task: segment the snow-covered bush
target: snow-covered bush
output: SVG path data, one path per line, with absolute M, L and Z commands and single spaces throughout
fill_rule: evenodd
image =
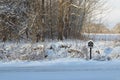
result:
M 12 43 L 8 42 L 4 43 L 0 43 L 0 60 L 7 61 L 17 60 L 21 60 L 25 61 L 23 60 L 31 61 L 47 59 L 52 59 L 67 58 L 67 57 L 71 58 L 75 58 L 86 59 L 88 60 L 90 56 L 88 55 L 90 55 L 89 50 L 90 50 L 86 45 L 87 42 L 79 41 L 80 42 L 72 41 L 66 41 L 60 42 L 62 41 L 58 42 L 60 41 L 56 42 L 49 42 L 37 43 L 31 44 L 33 43 Z M 97 46 L 100 48 L 93 47 L 92 52 L 92 56 L 93 60 L 97 60 L 102 61 L 116 59 L 120 59 L 120 46 L 115 47 L 111 46 L 110 45 L 112 44 L 101 42 L 103 43 L 99 42 L 99 44 L 97 41 Z
M 111 57 L 113 59 L 120 59 L 120 46 L 116 47 L 115 47 L 111 53 L 110 55 L 109 53 L 109 57 Z
M 44 46 L 40 44 L 38 45 L 33 45 L 30 43 L 19 44 L 15 43 L 6 43 L 1 45 L 5 45 L 1 47 L 0 46 L 1 51 L 0 49 L 0 60 L 10 61 L 13 60 L 39 60 L 44 59 Z

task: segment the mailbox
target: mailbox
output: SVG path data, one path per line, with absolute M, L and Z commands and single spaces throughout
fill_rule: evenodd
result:
M 88 43 L 88 47 L 93 48 L 94 44 L 93 41 L 89 41 Z
M 92 59 L 92 49 L 94 45 L 94 44 L 92 40 L 91 39 L 88 43 L 88 47 L 90 47 L 90 59 Z

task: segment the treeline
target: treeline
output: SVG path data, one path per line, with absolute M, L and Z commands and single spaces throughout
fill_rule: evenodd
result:
M 96 16 L 95 12 L 99 12 L 97 11 L 100 6 L 102 0 L 0 0 L 0 38 L 2 41 L 13 40 L 21 40 L 21 39 L 33 41 L 34 42 L 43 41 L 46 39 L 56 39 L 60 40 L 67 39 L 76 38 L 80 38 L 80 33 L 85 24 L 92 22 L 93 18 L 94 17 Z
M 101 23 L 92 23 L 88 25 L 87 24 L 84 28 L 83 26 L 82 32 L 85 33 L 89 33 L 102 34 L 109 34 L 114 33 L 112 31 L 103 24 Z
M 114 26 L 116 27 L 113 27 L 112 32 L 115 33 L 120 34 L 120 23 L 118 23 Z

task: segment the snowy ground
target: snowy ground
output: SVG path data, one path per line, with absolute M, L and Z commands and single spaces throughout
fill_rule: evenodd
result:
M 84 33 L 83 36 L 90 39 L 99 41 L 100 40 L 113 41 L 120 41 L 120 34 L 97 34 L 91 33 L 87 34 L 89 33 Z
M 0 43 L 0 80 L 120 80 L 120 42 L 118 41 L 96 41 L 94 42 L 94 46 L 92 51 L 92 55 L 93 59 L 91 60 L 85 58 L 90 58 L 86 56 L 86 52 L 88 56 L 89 54 L 89 46 L 88 48 L 87 45 L 88 41 L 82 41 L 76 40 L 70 41 L 72 40 L 68 40 L 64 41 L 49 41 L 41 43 L 31 43 L 27 42 L 17 43 L 8 42 L 4 43 Z M 47 55 L 47 56 L 45 59 L 44 56 Z
M 50 60 L 53 59 L 68 58 L 75 58 L 88 59 L 89 57 L 89 52 L 88 41 L 72 40 L 74 41 L 68 40 L 64 41 L 50 41 L 38 43 L 29 43 L 31 42 L 24 43 L 26 42 L 20 43 L 7 42 L 5 43 L 0 43 L 0 61 L 7 62 L 16 60 L 27 61 L 32 61 L 48 59 Z M 108 57 L 110 60 L 115 59 L 120 59 L 120 42 L 118 41 L 96 41 L 95 40 L 93 49 L 92 51 L 92 55 L 95 60 L 106 60 Z
M 0 79 L 3 80 L 120 80 L 120 61 L 94 61 L 92 60 L 88 61 L 79 59 L 75 59 L 68 58 L 64 59 L 61 59 L 49 61 L 44 61 L 26 62 L 14 62 L 0 63 Z

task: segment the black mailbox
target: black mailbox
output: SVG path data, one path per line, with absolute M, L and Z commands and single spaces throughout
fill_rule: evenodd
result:
M 90 59 L 92 59 L 92 49 L 94 45 L 93 41 L 89 41 L 88 43 L 88 47 L 90 47 Z
M 93 41 L 89 41 L 88 43 L 88 47 L 92 48 L 94 45 Z

